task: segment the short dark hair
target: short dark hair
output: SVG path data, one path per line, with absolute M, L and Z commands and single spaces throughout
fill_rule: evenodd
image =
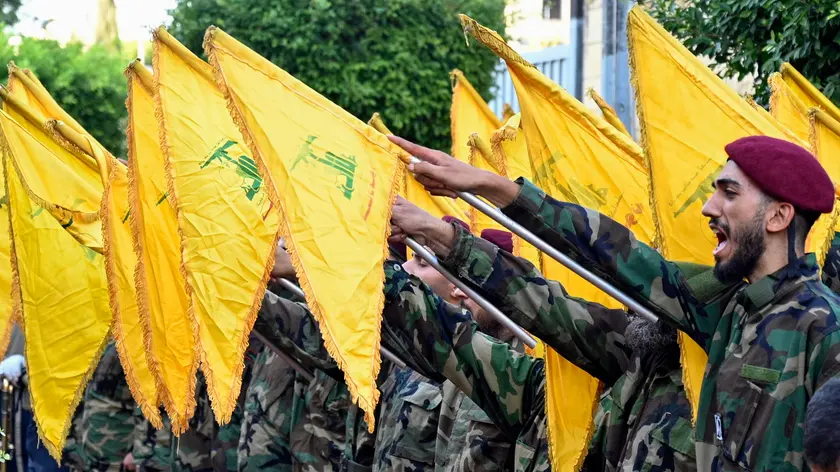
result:
M 817 391 L 809 402 L 806 415 L 804 440 L 805 456 L 810 465 L 831 470 L 837 467 L 840 463 L 840 450 L 837 446 L 840 442 L 840 393 L 840 377 L 835 377 L 827 382 Z

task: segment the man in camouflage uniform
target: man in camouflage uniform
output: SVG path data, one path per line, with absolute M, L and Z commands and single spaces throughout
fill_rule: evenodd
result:
M 696 443 L 697 463 L 701 470 L 803 470 L 802 428 L 807 402 L 819 386 L 840 372 L 840 329 L 836 316 L 840 309 L 839 298 L 820 282 L 814 254 L 803 254 L 805 236 L 816 215 L 830 210 L 834 199 L 833 184 L 810 153 L 793 144 L 767 137 L 751 137 L 736 141 L 725 148 L 730 159 L 716 180 L 716 188 L 703 210 L 720 242 L 715 251 L 717 276 L 728 281 L 746 278 L 750 281 L 721 303 L 700 304 L 679 268 L 651 248 L 637 241 L 629 230 L 605 216 L 579 206 L 554 200 L 525 180 L 512 182 L 459 163 L 450 157 L 392 137 L 410 153 L 428 161 L 412 167 L 433 193 L 452 195 L 454 191 L 472 191 L 481 195 L 523 226 L 649 307 L 693 337 L 709 354 L 697 420 Z
M 676 331 L 669 327 L 569 296 L 560 284 L 544 279 L 531 264 L 459 228 L 436 225 L 431 217 L 404 200 L 397 200 L 392 218 L 394 224 L 403 226 L 394 233 L 412 233 L 432 246 L 442 255 L 441 263 L 473 285 L 513 320 L 544 341 L 561 355 L 603 382 L 607 389 L 601 399 L 595 420 L 595 430 L 584 465 L 585 470 L 695 470 L 690 408 L 682 381 Z M 542 361 L 524 358 L 506 346 L 476 332 L 474 323 L 458 314 L 436 309 L 434 300 L 427 300 L 411 310 L 405 309 L 405 319 L 388 318 L 388 326 L 405 328 L 406 339 L 424 340 L 414 345 L 420 352 L 438 352 L 438 368 L 445 370 L 447 365 L 459 365 L 457 371 L 474 372 L 464 378 L 485 410 L 501 412 L 493 417 L 511 433 L 518 436 L 513 460 L 516 470 L 544 470 L 548 468 L 544 387 L 545 379 Z M 709 267 L 683 265 L 692 276 L 689 282 L 704 300 L 712 302 L 726 292 L 724 286 L 716 282 Z M 418 228 L 424 228 L 421 235 L 413 232 Z
M 131 451 L 133 443 L 133 433 L 135 428 L 133 412 L 136 406 L 125 378 L 125 374 L 120 362 L 115 343 L 111 340 L 106 347 L 85 392 L 81 423 L 82 442 L 80 442 L 85 471 L 120 471 L 126 455 Z
M 511 442 L 483 412 L 451 384 L 441 389 L 439 382 L 446 381 L 437 370 L 408 363 L 413 369 L 392 368 L 380 387 L 382 393 L 377 421 L 375 456 L 372 470 L 472 470 L 477 467 L 483 470 L 502 470 Z M 263 319 L 277 319 L 293 333 L 298 332 L 299 318 L 309 315 L 302 305 L 293 310 L 267 294 L 263 307 Z M 416 258 L 406 263 L 406 267 L 432 283 L 437 291 L 449 295 L 452 301 L 458 303 L 467 298 L 450 283 L 420 259 Z M 431 382 L 417 369 L 423 369 L 435 375 L 439 380 Z M 276 275 L 292 275 L 289 265 L 287 272 Z M 446 415 L 441 419 L 441 408 L 445 408 Z M 287 256 L 278 252 L 278 261 Z M 305 324 L 315 326 L 314 322 L 307 320 Z M 383 365 L 383 373 L 389 369 Z M 289 316 L 289 311 L 298 317 Z M 320 341 L 319 335 L 312 333 Z

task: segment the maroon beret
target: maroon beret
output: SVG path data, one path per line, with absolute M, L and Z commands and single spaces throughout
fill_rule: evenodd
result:
M 469 226 L 463 221 L 455 217 L 448 215 L 442 217 L 442 220 L 448 223 L 450 223 L 454 222 L 462 227 L 469 232 L 470 230 Z
M 818 161 L 809 151 L 791 142 L 765 136 L 751 136 L 736 140 L 724 147 L 728 157 L 767 194 L 780 201 L 790 203 L 798 210 L 822 213 L 831 213 L 836 195 L 830 178 Z
M 513 253 L 513 243 L 512 234 L 509 232 L 493 229 L 486 229 L 481 232 L 481 238 L 490 242 L 509 253 Z

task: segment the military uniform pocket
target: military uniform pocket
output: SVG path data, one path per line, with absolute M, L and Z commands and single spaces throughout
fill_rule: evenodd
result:
M 439 418 L 439 407 L 442 400 L 442 396 L 439 387 L 428 383 L 416 383 L 398 394 L 399 399 L 403 402 L 397 421 L 405 425 L 405 429 L 396 432 L 402 436 L 391 449 L 391 455 L 397 458 L 430 465 L 434 465 L 435 449 Z
M 722 451 L 725 458 L 743 468 L 748 470 L 761 469 L 772 469 L 774 465 L 783 465 L 795 424 L 794 411 L 790 405 L 773 397 L 770 392 L 753 382 L 743 379 L 738 382 L 744 386 L 739 389 L 741 402 L 726 432 L 722 446 Z

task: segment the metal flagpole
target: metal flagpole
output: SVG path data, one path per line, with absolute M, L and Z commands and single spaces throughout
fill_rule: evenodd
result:
M 281 350 L 275 345 L 264 335 L 257 330 L 251 332 L 267 347 L 276 355 L 289 364 L 293 369 L 299 373 L 310 382 L 314 379 L 314 375 L 310 372 L 296 360 Z
M 639 315 L 655 323 L 659 319 L 651 310 L 596 275 L 534 234 L 506 215 L 499 209 L 491 205 L 472 193 L 464 192 L 456 192 L 460 198 L 495 221 L 565 266 L 581 277 L 617 300 Z M 412 156 L 411 163 L 418 163 L 424 161 Z
M 525 240 L 569 269 L 626 306 L 635 313 L 653 322 L 657 321 L 658 317 L 646 307 L 625 293 L 599 277 L 528 230 L 493 206 L 473 194 L 465 192 L 458 192 L 459 197 L 515 234 Z
M 521 340 L 532 349 L 536 347 L 536 340 L 521 327 L 505 315 L 496 307 L 440 264 L 436 256 L 430 251 L 409 236 L 404 243 L 439 272 L 504 326 L 509 329 Z
M 380 346 L 380 354 L 398 367 L 403 369 L 407 368 L 407 364 L 385 347 Z M 279 278 L 278 281 L 283 287 L 292 292 L 301 299 L 305 299 L 305 294 L 301 288 L 292 282 L 284 278 Z

